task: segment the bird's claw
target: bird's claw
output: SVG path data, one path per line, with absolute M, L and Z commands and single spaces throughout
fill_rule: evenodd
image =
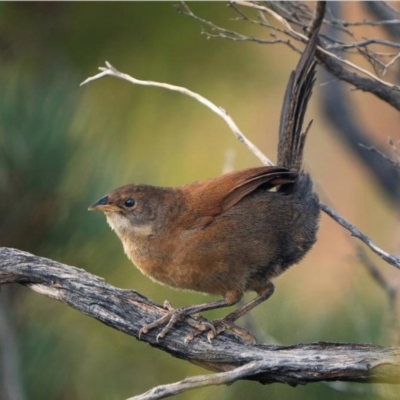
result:
M 255 337 L 247 330 L 238 326 L 232 321 L 228 318 L 223 318 L 212 321 L 212 323 L 215 329 L 212 331 L 210 330 L 207 335 L 207 339 L 209 343 L 219 334 L 224 331 L 228 330 L 232 332 L 237 336 L 247 342 L 254 344 L 256 343 Z
M 163 304 L 163 308 L 169 311 L 173 311 L 174 309 L 170 302 L 167 300 L 165 300 Z
M 192 340 L 200 333 L 208 331 L 213 332 L 216 337 L 217 333 L 213 324 L 199 314 L 192 316 L 185 314 L 185 309 L 174 309 L 168 301 L 165 301 L 163 305 L 166 310 L 169 310 L 163 316 L 149 324 L 146 325 L 141 328 L 138 335 L 140 340 L 142 334 L 147 334 L 151 330 L 164 324 L 166 325 L 156 337 L 157 342 L 166 336 L 168 332 L 172 329 L 176 322 L 183 319 L 194 329 L 194 334 L 190 333 L 184 340 L 186 344 Z
M 197 336 L 207 331 L 207 341 L 211 344 L 213 339 L 215 339 L 217 335 L 227 330 L 229 330 L 242 339 L 247 342 L 256 343 L 256 339 L 250 332 L 245 329 L 238 326 L 232 321 L 226 318 L 215 320 L 211 322 L 202 317 L 200 317 L 204 319 L 197 325 L 192 325 L 195 329 L 190 333 L 186 337 L 184 341 L 186 345 Z
M 186 315 L 183 309 L 174 309 L 171 304 L 171 303 L 165 300 L 163 306 L 167 311 L 163 316 L 149 324 L 146 325 L 141 328 L 138 335 L 140 340 L 141 334 L 147 334 L 151 330 L 166 323 L 166 325 L 156 337 L 157 344 L 160 339 L 164 338 L 171 329 L 175 324 L 176 322 L 184 317 L 190 317 Z
M 187 322 L 190 326 L 194 328 L 184 339 L 184 343 L 187 344 L 191 341 L 197 336 L 207 331 L 212 332 L 214 332 L 216 336 L 218 334 L 217 333 L 214 326 L 212 322 L 208 321 L 207 319 L 198 314 L 187 320 Z
M 164 338 L 167 334 L 179 320 L 185 319 L 188 324 L 194 329 L 184 338 L 184 343 L 187 344 L 200 334 L 207 332 L 207 339 L 210 344 L 222 331 L 229 330 L 247 342 L 256 343 L 256 341 L 253 335 L 245 329 L 238 326 L 231 320 L 228 318 L 219 319 L 211 322 L 202 316 L 198 314 L 191 316 L 185 313 L 185 309 L 183 308 L 174 309 L 168 301 L 165 301 L 163 305 L 167 312 L 161 317 L 153 322 L 142 327 L 139 331 L 139 340 L 142 334 L 146 334 L 151 330 L 164 324 L 167 324 L 156 337 L 157 344 L 160 339 Z

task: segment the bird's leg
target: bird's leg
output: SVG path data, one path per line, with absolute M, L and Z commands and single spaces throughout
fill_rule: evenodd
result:
M 224 318 L 212 321 L 214 329 L 209 331 L 207 336 L 209 341 L 213 339 L 220 333 L 226 330 L 230 330 L 247 341 L 251 341 L 255 342 L 255 338 L 246 330 L 235 325 L 234 322 L 248 312 L 258 305 L 270 298 L 274 292 L 274 286 L 272 282 L 268 281 L 266 286 L 261 290 L 257 291 L 258 296 L 253 299 L 226 316 Z
M 148 331 L 166 323 L 167 324 L 157 336 L 157 341 L 165 336 L 178 320 L 183 318 L 187 318 L 193 314 L 196 314 L 200 312 L 226 307 L 236 304 L 240 299 L 243 294 L 234 292 L 227 294 L 224 299 L 218 301 L 196 305 L 188 306 L 174 309 L 169 302 L 164 302 L 164 306 L 168 311 L 165 315 L 140 329 L 139 334 L 139 339 L 141 334 L 146 334 Z M 195 327 L 200 333 L 204 331 L 209 330 L 215 333 L 214 338 L 217 334 L 213 324 L 204 318 L 198 319 L 189 318 L 188 322 L 191 326 Z

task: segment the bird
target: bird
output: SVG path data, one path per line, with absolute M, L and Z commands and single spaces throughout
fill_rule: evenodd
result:
M 209 342 L 225 330 L 230 330 L 245 340 L 255 341 L 252 334 L 234 323 L 242 316 L 269 298 L 274 292 L 273 279 L 280 275 L 291 266 L 300 262 L 316 241 L 320 214 L 319 199 L 313 188 L 311 177 L 303 169 L 303 149 L 311 122 L 303 133 L 302 128 L 308 101 L 315 81 L 315 65 L 313 61 L 316 39 L 314 34 L 302 55 L 297 67 L 291 74 L 285 93 L 280 122 L 277 165 L 255 167 L 227 173 L 220 176 L 175 187 L 160 187 L 143 184 L 129 184 L 113 190 L 91 205 L 89 209 L 103 212 L 109 225 L 121 241 L 126 255 L 139 270 L 154 281 L 178 289 L 190 290 L 223 297 L 217 301 L 174 308 L 167 302 L 165 315 L 142 328 L 139 335 L 148 333 L 152 329 L 163 326 L 156 340 L 163 338 L 178 320 L 185 319 L 204 311 L 236 305 L 245 292 L 253 291 L 257 296 L 222 318 L 212 321 L 198 319 L 197 331 L 189 339 L 206 330 Z

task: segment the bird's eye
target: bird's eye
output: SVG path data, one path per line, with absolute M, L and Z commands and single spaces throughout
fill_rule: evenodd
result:
M 130 208 L 134 206 L 135 204 L 135 200 L 133 198 L 129 198 L 124 202 L 126 203 L 124 203 L 126 207 Z

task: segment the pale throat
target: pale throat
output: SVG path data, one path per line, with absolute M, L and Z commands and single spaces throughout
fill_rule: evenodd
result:
M 108 212 L 105 213 L 107 221 L 113 231 L 114 230 L 122 243 L 125 253 L 135 266 L 140 269 L 143 274 L 148 275 L 145 270 L 141 268 L 143 257 L 147 258 L 148 254 L 147 253 L 146 246 L 141 246 L 142 240 L 143 238 L 147 242 L 147 237 L 154 234 L 154 229 L 151 223 L 139 225 L 134 224 L 127 218 L 115 212 Z
M 118 213 L 114 212 L 105 212 L 106 218 L 112 230 L 114 230 L 120 238 L 122 240 L 128 237 L 137 236 L 148 236 L 154 234 L 154 228 L 152 223 L 142 224 L 137 225 L 133 223 L 126 217 Z

